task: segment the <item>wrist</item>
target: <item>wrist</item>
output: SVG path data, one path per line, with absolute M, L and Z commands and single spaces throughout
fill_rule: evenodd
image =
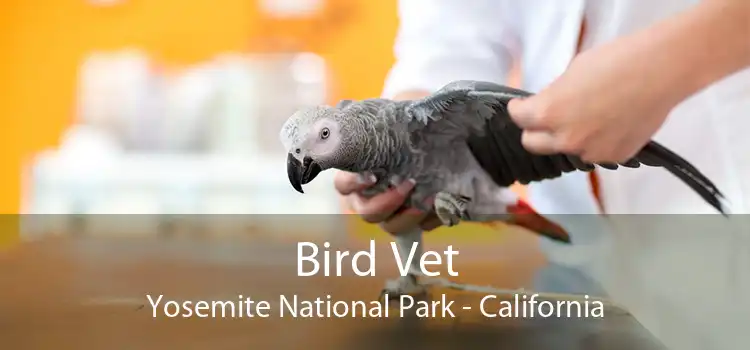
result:
M 750 44 L 746 41 L 750 23 L 748 19 L 748 2 L 744 0 L 706 0 L 691 9 L 652 28 L 643 33 L 644 39 L 649 41 L 652 46 L 652 59 L 656 62 L 654 74 L 659 74 L 663 83 L 670 96 L 677 103 L 717 81 L 750 65 Z

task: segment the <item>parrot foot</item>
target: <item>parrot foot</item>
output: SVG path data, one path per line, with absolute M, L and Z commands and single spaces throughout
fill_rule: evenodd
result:
M 468 212 L 469 206 L 471 199 L 467 197 L 444 192 L 441 192 L 436 195 L 434 205 L 436 214 L 443 224 L 448 227 L 457 225 L 461 220 L 470 221 L 470 216 Z
M 419 283 L 417 276 L 413 274 L 408 274 L 407 276 L 392 280 L 387 281 L 385 286 L 381 292 L 378 300 L 390 299 L 388 300 L 398 299 L 403 295 L 409 295 L 414 296 L 426 293 L 426 285 Z

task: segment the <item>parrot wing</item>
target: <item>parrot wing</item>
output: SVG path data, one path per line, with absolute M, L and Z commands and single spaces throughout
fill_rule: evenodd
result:
M 457 81 L 447 85 L 430 96 L 414 101 L 406 107 L 406 114 L 410 117 L 409 128 L 416 135 L 415 140 L 441 138 L 438 142 L 466 142 L 478 162 L 491 177 L 497 185 L 507 187 L 516 182 L 523 184 L 556 178 L 573 171 L 593 171 L 596 165 L 612 170 L 620 167 L 637 168 L 643 165 L 664 168 L 684 182 L 721 213 L 727 215 L 722 204 L 723 195 L 711 180 L 683 158 L 652 140 L 632 159 L 622 163 L 588 163 L 576 156 L 563 154 L 541 155 L 530 153 L 523 146 L 521 141 L 522 129 L 511 119 L 506 106 L 511 99 L 532 96 L 529 92 L 489 82 L 473 81 Z

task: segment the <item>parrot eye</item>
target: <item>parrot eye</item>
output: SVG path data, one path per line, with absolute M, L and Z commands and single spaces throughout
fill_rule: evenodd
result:
M 327 128 L 323 128 L 320 133 L 320 137 L 323 139 L 327 139 L 328 138 L 330 134 L 330 130 Z
M 298 154 L 302 153 L 301 152 L 301 149 L 297 148 L 296 150 L 295 148 L 295 153 Z

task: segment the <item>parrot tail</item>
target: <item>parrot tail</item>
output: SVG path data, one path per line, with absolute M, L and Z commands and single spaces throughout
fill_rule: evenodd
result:
M 727 217 L 727 209 L 724 205 L 723 201 L 725 197 L 717 187 L 708 178 L 692 165 L 681 157 L 660 144 L 652 141 L 645 147 L 638 156 L 639 159 L 645 158 L 642 162 L 647 165 L 662 167 L 681 180 L 704 199 L 708 203 L 723 215 Z
M 519 199 L 516 205 L 508 206 L 506 211 L 512 216 L 508 224 L 516 225 L 527 229 L 533 232 L 559 242 L 567 243 L 571 243 L 571 238 L 567 231 L 559 225 L 536 212 L 532 207 L 523 200 Z

